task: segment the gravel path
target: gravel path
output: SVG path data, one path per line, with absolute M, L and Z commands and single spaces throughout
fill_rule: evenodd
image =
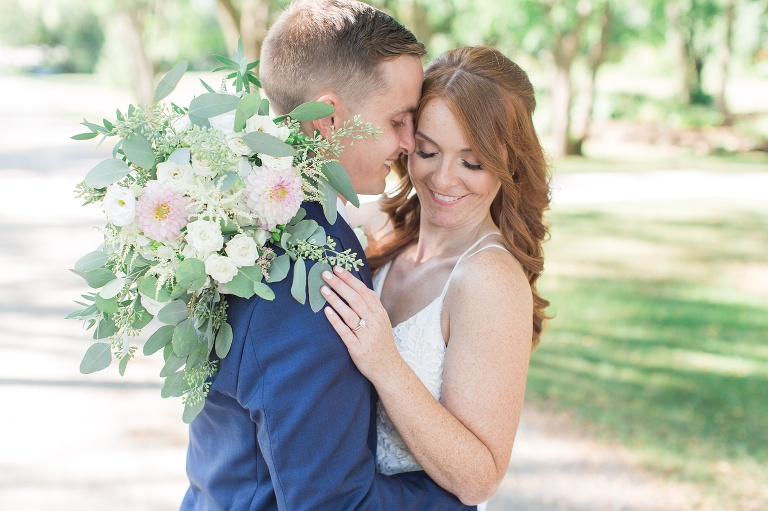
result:
M 0 77 L 0 116 L 6 121 L 0 128 L 0 327 L 0 422 L 4 425 L 0 443 L 0 509 L 110 511 L 177 509 L 186 486 L 184 469 L 187 432 L 180 419 L 180 404 L 159 398 L 158 360 L 140 357 L 132 362 L 124 379 L 119 377 L 114 367 L 92 376 L 81 376 L 76 368 L 90 341 L 78 322 L 61 319 L 72 310 L 72 300 L 85 290 L 80 278 L 66 271 L 81 254 L 99 244 L 99 236 L 91 227 L 102 219 L 96 208 L 80 208 L 70 191 L 86 170 L 109 154 L 110 146 L 94 150 L 95 144 L 67 140 L 78 130 L 79 115 L 107 115 L 126 99 L 105 95 L 104 89 L 67 85 L 50 86 L 42 79 Z M 578 433 L 569 422 L 529 407 L 525 410 L 509 471 L 488 510 L 572 511 L 670 511 L 699 509 L 697 492 L 688 487 L 666 483 L 638 469 L 626 452 Z M 576 175 L 558 183 L 561 198 L 573 187 L 591 188 Z M 658 174 L 645 181 L 649 191 L 670 176 Z

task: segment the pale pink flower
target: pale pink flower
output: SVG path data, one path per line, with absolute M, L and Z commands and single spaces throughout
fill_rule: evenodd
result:
M 298 211 L 303 200 L 302 180 L 295 168 L 279 168 L 255 167 L 245 180 L 246 187 L 244 194 L 248 206 L 256 217 L 262 222 L 266 229 L 271 230 L 279 224 L 287 223 Z
M 181 230 L 187 223 L 187 209 L 190 199 L 166 184 L 155 180 L 147 183 L 145 187 L 145 192 L 138 200 L 136 206 L 136 223 L 146 236 L 156 241 L 165 242 L 172 241 L 179 237 Z

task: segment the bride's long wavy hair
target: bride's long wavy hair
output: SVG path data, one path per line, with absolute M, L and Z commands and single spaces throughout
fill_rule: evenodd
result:
M 433 60 L 426 68 L 421 97 L 416 116 L 417 122 L 426 104 L 436 98 L 446 103 L 459 123 L 470 146 L 484 168 L 491 170 L 500 180 L 501 188 L 491 207 L 492 218 L 501 231 L 504 245 L 522 265 L 531 287 L 533 299 L 533 326 L 532 349 L 538 344 L 549 303 L 537 292 L 536 283 L 544 268 L 542 243 L 549 233 L 543 217 L 549 206 L 550 194 L 548 164 L 533 124 L 532 117 L 536 104 L 533 86 L 525 72 L 496 49 L 481 46 L 452 49 Z M 400 179 L 393 193 L 382 199 L 383 210 L 387 213 L 394 227 L 394 234 L 372 248 L 369 263 L 374 270 L 392 260 L 408 245 L 419 238 L 420 205 L 407 171 L 407 157 L 403 156 L 392 165 Z

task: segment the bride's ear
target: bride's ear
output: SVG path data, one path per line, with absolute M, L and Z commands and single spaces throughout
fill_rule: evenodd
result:
M 314 101 L 327 103 L 334 108 L 334 113 L 327 117 L 312 121 L 313 131 L 319 131 L 322 137 L 327 137 L 331 134 L 336 121 L 339 117 L 340 109 L 343 108 L 342 103 L 338 96 L 332 93 L 328 93 L 321 96 Z

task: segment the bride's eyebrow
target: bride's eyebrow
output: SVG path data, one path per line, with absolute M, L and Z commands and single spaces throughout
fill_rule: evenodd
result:
M 438 144 L 432 139 L 426 135 L 422 132 L 417 130 L 415 133 L 416 136 L 422 138 L 428 142 L 429 142 L 439 147 L 439 144 Z

